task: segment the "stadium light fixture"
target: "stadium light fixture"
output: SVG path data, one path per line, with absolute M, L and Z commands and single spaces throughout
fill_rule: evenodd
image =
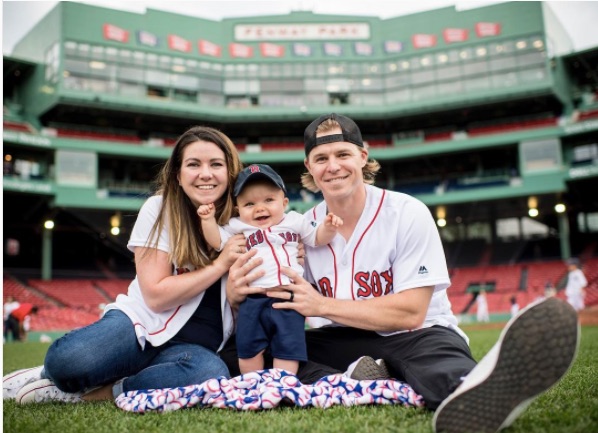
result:
M 565 204 L 561 203 L 557 203 L 554 208 L 557 213 L 563 213 L 566 211 L 566 207 Z
M 437 225 L 440 227 L 445 227 L 447 222 L 446 223 L 446 219 L 443 218 L 439 218 L 437 221 Z
M 533 218 L 538 216 L 539 215 L 538 206 L 538 202 L 537 197 L 531 195 L 528 199 L 528 215 Z
M 118 227 L 112 227 L 110 230 L 111 234 L 115 236 L 118 236 L 120 233 L 120 228 Z
M 54 228 L 55 224 L 53 220 L 49 219 L 44 222 L 44 228 L 48 230 L 52 230 Z

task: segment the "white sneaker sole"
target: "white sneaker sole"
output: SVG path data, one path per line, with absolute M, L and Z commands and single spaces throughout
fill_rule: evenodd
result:
M 533 400 L 537 396 L 547 390 L 561 379 L 573 363 L 578 350 L 580 329 L 576 312 L 567 303 L 554 298 L 550 298 L 524 308 L 517 316 L 509 322 L 502 332 L 498 342 L 500 346 L 494 365 L 486 376 L 464 381 L 463 385 L 447 398 L 436 410 L 433 421 L 435 433 L 462 433 L 466 432 L 485 433 L 495 432 L 510 425 Z
M 43 370 L 43 366 L 39 366 L 37 367 L 29 368 L 15 371 L 4 376 L 3 379 L 3 399 L 14 399 L 20 389 L 28 384 L 41 379 L 40 375 Z M 10 382 L 24 380 L 18 386 Z

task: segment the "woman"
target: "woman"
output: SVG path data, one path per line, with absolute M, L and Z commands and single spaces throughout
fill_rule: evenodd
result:
M 208 246 L 198 223 L 197 208 L 202 204 L 215 203 L 218 224 L 226 224 L 233 213 L 232 184 L 243 166 L 231 140 L 221 132 L 211 128 L 198 126 L 188 130 L 177 140 L 171 156 L 159 174 L 157 194 L 146 201 L 140 211 L 127 247 L 134 252 L 137 275 L 129 287 L 128 295 L 119 295 L 114 303 L 107 306 L 105 314 L 98 322 L 71 332 L 54 342 L 49 349 L 43 366 L 8 374 L 3 381 L 4 398 L 16 398 L 19 403 L 47 401 L 76 401 L 110 399 L 130 390 L 175 387 L 201 383 L 210 378 L 229 375 L 228 369 L 217 353 L 224 345 L 233 332 L 233 318 L 222 279 L 231 265 L 245 250 L 245 240 L 241 234 L 229 240 L 219 255 Z

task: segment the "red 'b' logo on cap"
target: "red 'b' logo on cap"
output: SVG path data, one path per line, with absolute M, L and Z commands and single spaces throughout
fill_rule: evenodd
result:
M 261 172 L 260 171 L 259 166 L 255 165 L 253 165 L 250 167 L 250 171 L 253 173 Z

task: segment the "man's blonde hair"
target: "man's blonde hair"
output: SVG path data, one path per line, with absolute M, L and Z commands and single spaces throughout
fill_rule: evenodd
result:
M 380 169 L 380 164 L 375 160 L 369 159 L 362 169 L 363 179 L 366 184 L 373 184 L 376 176 Z M 307 171 L 301 175 L 301 183 L 303 187 L 312 192 L 319 192 L 320 190 L 311 174 Z M 327 119 L 320 124 L 316 130 L 316 135 L 326 133 L 336 128 L 340 128 L 340 124 L 335 120 L 331 119 Z M 357 149 L 361 151 L 361 147 L 354 145 Z M 309 155 L 305 158 L 308 159 Z

